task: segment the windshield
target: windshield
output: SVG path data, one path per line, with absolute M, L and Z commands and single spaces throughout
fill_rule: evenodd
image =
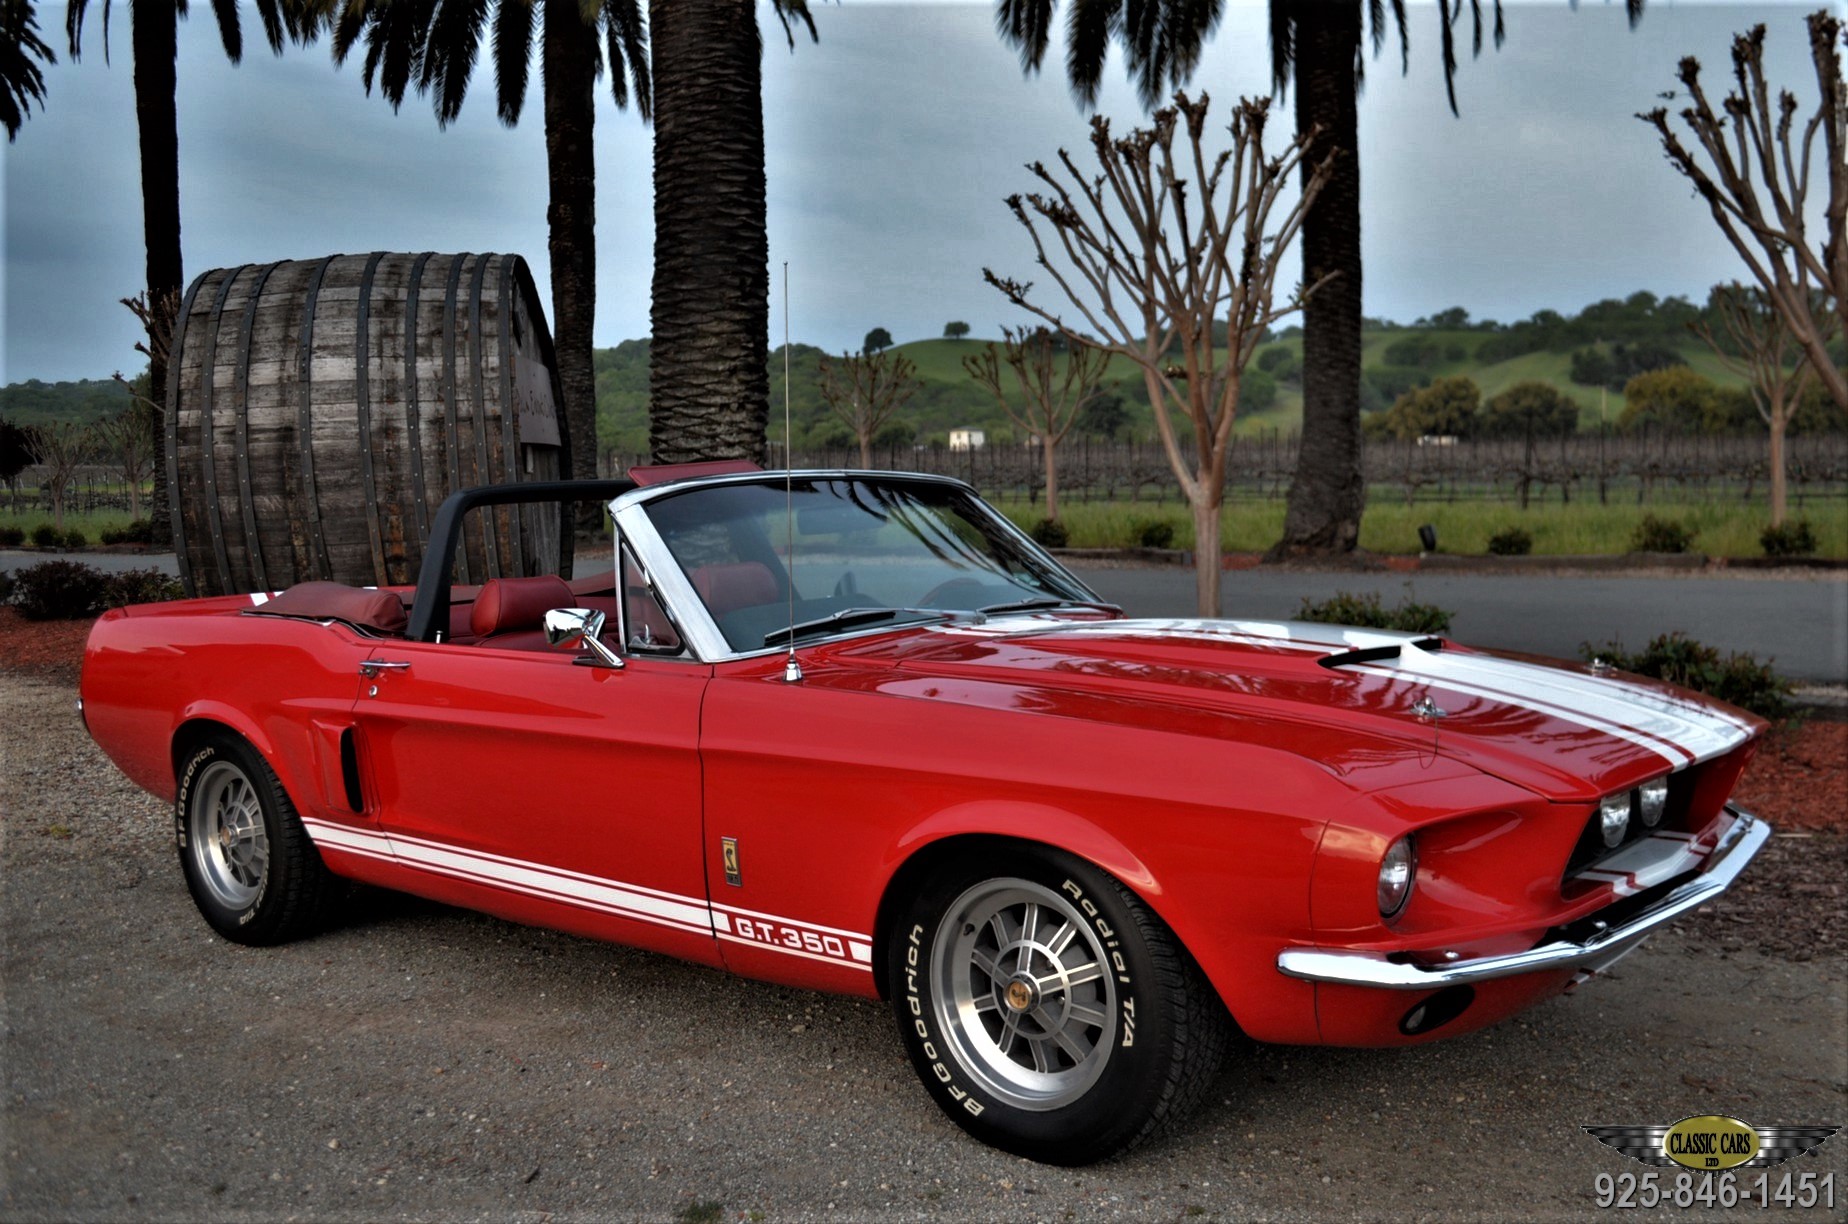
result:
M 670 494 L 648 502 L 644 511 L 733 650 L 750 652 L 793 640 L 798 643 L 837 633 L 938 619 L 960 619 L 984 609 L 1030 602 L 1036 607 L 1096 599 L 1077 579 L 1031 553 L 1002 521 L 963 489 L 934 483 L 860 478 L 795 478 L 788 502 L 793 506 L 793 538 L 783 479 L 774 482 L 720 485 Z M 789 606 L 791 571 L 794 577 L 794 617 Z

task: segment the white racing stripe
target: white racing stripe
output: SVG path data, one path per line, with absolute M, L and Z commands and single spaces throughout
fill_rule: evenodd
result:
M 1355 670 L 1398 680 L 1417 679 L 1446 689 L 1522 707 L 1611 734 L 1656 753 L 1676 768 L 1718 757 L 1744 743 L 1750 733 L 1738 720 L 1706 709 L 1672 701 L 1643 688 L 1612 679 L 1585 677 L 1495 657 L 1426 651 L 1405 642 L 1397 661 L 1372 664 Z
M 1733 751 L 1750 736 L 1750 724 L 1729 713 L 1624 681 L 1493 656 L 1426 650 L 1413 644 L 1423 635 L 1304 622 L 1175 619 L 1084 622 L 1061 627 L 1063 637 L 1122 636 L 1225 642 L 1312 653 L 1397 646 L 1400 658 L 1352 667 L 1351 671 L 1407 683 L 1423 682 L 1464 694 L 1524 708 L 1612 735 L 1658 755 L 1676 769 Z
M 724 941 L 796 957 L 870 971 L 871 947 L 869 935 L 727 906 L 713 906 L 702 898 L 690 897 L 402 834 L 389 835 L 315 818 L 302 819 L 315 844 L 332 849 L 610 915 L 715 937 Z M 751 920 L 739 925 L 757 933 L 756 939 L 735 935 L 735 915 Z M 774 940 L 764 932 L 774 924 L 779 938 Z M 797 946 L 784 946 L 780 937 L 792 937 Z

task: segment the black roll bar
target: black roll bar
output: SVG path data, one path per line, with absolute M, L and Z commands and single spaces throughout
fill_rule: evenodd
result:
M 447 629 L 450 615 L 453 560 L 465 513 L 479 507 L 529 502 L 556 503 L 561 507 L 561 541 L 568 545 L 573 526 L 562 510 L 564 504 L 591 500 L 606 502 L 639 487 L 630 479 L 603 479 L 597 480 L 543 481 L 482 486 L 458 490 L 447 497 L 438 509 L 421 563 L 406 635 L 412 641 L 435 641 L 437 633 Z

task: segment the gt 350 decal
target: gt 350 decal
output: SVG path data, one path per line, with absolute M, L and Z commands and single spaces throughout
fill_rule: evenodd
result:
M 868 935 L 730 907 L 713 906 L 704 898 L 690 897 L 550 866 L 398 834 L 387 835 L 315 818 L 302 819 L 315 845 L 632 920 L 714 936 L 722 941 L 764 948 L 781 954 L 832 963 L 871 972 L 871 943 Z

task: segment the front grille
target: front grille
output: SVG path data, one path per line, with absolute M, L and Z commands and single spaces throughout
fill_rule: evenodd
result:
M 1654 829 L 1644 827 L 1639 816 L 1639 798 L 1635 787 L 1631 791 L 1632 816 L 1623 839 L 1616 847 L 1605 847 L 1598 808 L 1594 806 L 1566 865 L 1562 880 L 1569 881 L 1584 870 L 1597 867 L 1604 859 L 1620 853 L 1644 837 L 1664 831 L 1692 832 L 1690 815 L 1695 784 L 1694 770 L 1682 770 L 1669 775 L 1666 805 L 1662 819 Z

